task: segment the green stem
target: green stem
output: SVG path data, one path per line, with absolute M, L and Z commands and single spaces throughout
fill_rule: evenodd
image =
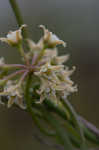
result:
M 68 120 L 67 114 L 66 113 L 62 108 L 56 107 L 52 101 L 46 99 L 44 102 L 45 105 L 49 110 L 50 111 L 54 112 L 64 119 L 66 121 L 68 121 L 72 126 L 72 120 Z M 88 140 L 94 143 L 95 144 L 99 145 L 99 139 L 97 139 L 95 134 L 91 131 L 86 128 L 81 121 L 80 123 L 83 129 L 84 134 L 87 140 Z M 78 118 L 78 115 L 77 116 Z
M 79 147 L 80 149 L 80 136 L 79 135 L 70 123 L 66 117 L 66 113 L 62 108 L 58 107 L 51 102 L 52 101 L 45 100 L 44 102 L 47 104 L 46 101 L 48 102 L 49 106 L 45 105 L 44 106 L 41 104 L 37 104 L 33 103 L 33 105 L 35 108 L 36 109 L 42 112 L 42 115 L 41 119 L 42 118 L 46 120 L 48 120 L 45 118 L 48 118 L 43 114 L 47 114 L 49 113 L 45 113 L 41 111 L 43 110 L 41 109 L 45 110 L 43 109 L 47 109 L 48 112 L 53 112 L 57 113 L 59 111 L 58 115 L 62 115 L 61 118 L 65 119 L 65 120 L 64 124 L 63 124 L 66 130 L 65 133 L 69 132 L 68 133 L 71 141 L 75 147 Z M 56 108 L 57 111 L 55 111 Z
M 91 142 L 97 145 L 99 145 L 99 138 L 98 138 L 93 134 L 95 133 L 93 133 L 87 128 L 82 124 L 81 124 L 84 131 L 84 132 L 86 139 L 87 139 Z
M 29 74 L 28 78 L 27 79 L 26 87 L 25 92 L 25 97 L 27 106 L 27 110 L 32 116 L 33 120 L 42 133 L 48 136 L 53 136 L 56 134 L 54 132 L 50 132 L 47 130 L 46 130 L 42 127 L 40 122 L 39 121 L 39 120 L 35 114 L 36 113 L 32 110 L 31 99 L 30 92 L 29 91 L 31 86 L 32 74 Z
M 23 18 L 22 18 L 20 10 L 17 4 L 16 0 L 9 0 L 9 2 L 11 6 L 15 16 L 18 24 L 19 26 L 19 27 L 24 24 Z M 23 36 L 25 40 L 27 37 L 27 31 L 24 27 L 23 32 Z
M 43 115 L 45 112 L 45 115 L 44 115 L 48 121 L 49 122 L 50 122 L 52 126 L 55 130 L 57 134 L 57 136 L 60 140 L 60 141 L 64 143 L 64 146 L 65 150 L 68 148 L 68 149 L 71 148 L 72 149 L 71 143 L 69 141 L 68 137 L 64 134 L 63 133 L 62 129 L 60 125 L 56 119 L 49 113 L 44 110 Z M 27 109 L 30 114 L 31 114 L 34 121 L 39 128 L 41 132 L 45 132 L 46 133 L 44 129 L 42 128 L 40 123 L 38 121 L 36 116 L 35 115 L 35 114 L 32 109 L 32 105 L 31 96 L 29 91 L 31 86 L 32 74 L 29 74 L 27 79 L 25 93 L 25 97 L 27 105 Z
M 30 89 L 32 77 L 32 73 L 30 73 L 27 78 L 25 92 L 25 98 L 27 106 L 27 110 L 29 111 L 31 107 L 31 102 Z
M 53 116 L 55 115 L 53 115 L 48 111 L 45 109 L 43 109 L 43 114 L 46 120 L 50 121 L 49 122 L 52 126 L 56 132 L 56 137 L 59 141 L 61 145 L 62 143 L 64 146 L 64 150 L 68 150 L 66 149 L 70 150 L 74 150 L 74 149 L 69 139 L 68 135 L 64 130 L 61 125 L 59 121 L 57 121 L 56 117 Z
M 81 123 L 78 119 L 78 115 L 77 114 L 73 108 L 72 106 L 66 98 L 65 101 L 63 99 L 61 100 L 65 108 L 70 112 L 72 119 L 72 120 L 74 124 L 76 129 L 78 129 L 79 135 L 80 135 L 81 143 L 81 150 L 85 150 L 84 149 L 86 150 L 87 148 L 87 143 L 86 143 L 84 131 L 82 127 L 81 128 Z
M 67 110 L 66 112 L 64 109 L 61 109 L 63 108 L 56 105 L 55 106 L 55 102 L 54 104 L 51 100 L 47 100 L 47 98 L 44 102 L 44 105 L 51 111 L 56 113 L 64 119 L 66 120 L 70 120 L 70 116 L 68 112 L 67 114 Z
M 40 132 L 44 134 L 45 135 L 50 136 L 54 136 L 57 135 L 53 132 L 51 132 L 47 130 L 43 127 L 42 128 L 41 123 L 35 114 L 32 110 L 31 108 L 29 111 L 32 116 L 33 120 L 38 128 L 39 128 Z

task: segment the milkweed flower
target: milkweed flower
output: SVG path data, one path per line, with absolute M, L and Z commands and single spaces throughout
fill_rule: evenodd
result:
M 58 37 L 47 29 L 46 29 L 44 25 L 40 25 L 40 28 L 42 28 L 44 32 L 43 41 L 45 45 L 49 48 L 53 48 L 57 46 L 55 45 L 60 45 L 61 44 L 65 47 L 66 47 L 66 43 L 58 38 Z
M 23 102 L 23 93 L 21 85 L 17 84 L 14 83 L 17 81 L 13 81 L 15 82 L 9 80 L 4 88 L 3 94 L 2 92 L 1 95 L 8 95 L 9 100 L 8 101 L 8 108 L 10 108 L 15 102 L 20 108 L 25 109 L 25 106 Z
M 25 26 L 26 28 L 26 25 L 22 25 L 19 29 L 15 31 L 11 31 L 8 33 L 6 38 L 0 38 L 0 40 L 7 43 L 12 46 L 16 46 L 22 39 L 22 30 Z
M 26 107 L 25 102 L 26 104 L 25 93 L 25 88 L 27 80 L 27 76 L 32 75 L 31 86 L 30 95 L 31 93 L 31 103 L 35 101 L 35 103 L 41 103 L 45 100 L 47 99 L 53 101 L 58 104 L 59 100 L 60 102 L 63 97 L 65 99 L 70 94 L 77 91 L 77 86 L 75 86 L 73 81 L 72 81 L 70 77 L 76 68 L 74 66 L 71 70 L 63 63 L 66 63 L 69 58 L 69 55 L 58 56 L 58 52 L 57 45 L 63 44 L 61 45 L 66 46 L 66 43 L 58 38 L 58 37 L 47 29 L 42 25 L 39 26 L 44 29 L 44 36 L 40 38 L 39 42 L 36 43 L 30 39 L 27 39 L 27 43 L 29 48 L 26 52 L 22 46 L 22 41 L 23 39 L 21 32 L 22 32 L 22 28 L 26 26 L 27 25 L 22 25 L 18 30 L 8 33 L 7 37 L 5 38 L 0 38 L 0 40 L 5 42 L 12 46 L 16 46 L 17 44 L 21 44 L 21 47 L 16 47 L 18 48 L 21 55 L 21 57 L 24 62 L 24 64 L 6 64 L 4 60 L 5 59 L 1 57 L 0 62 L 0 88 L 1 86 L 0 97 L 5 96 L 8 98 L 8 102 L 7 106 L 10 108 L 13 104 L 17 104 L 20 108 L 25 109 Z M 5 72 L 6 67 L 7 68 L 7 72 L 5 74 Z
M 39 72 L 37 72 L 33 73 L 39 77 L 41 81 L 40 85 L 40 89 L 38 90 L 37 91 L 37 92 L 40 96 L 40 102 L 41 102 L 45 99 L 47 98 L 52 99 L 52 97 L 54 97 L 53 100 L 56 100 L 58 103 L 58 101 L 61 97 L 59 96 L 61 96 L 65 97 L 63 96 L 69 95 L 69 94 L 74 92 L 77 91 L 77 86 L 73 86 L 73 84 L 74 84 L 72 80 L 70 80 L 70 76 L 73 72 L 75 69 L 74 67 L 72 70 L 68 70 L 64 69 L 64 66 L 62 65 L 53 65 L 46 63 L 48 64 L 46 64 L 41 67 Z

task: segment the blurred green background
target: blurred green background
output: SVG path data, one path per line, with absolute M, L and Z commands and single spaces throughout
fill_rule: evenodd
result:
M 29 27 L 30 37 L 37 42 L 37 41 L 41 37 L 42 33 L 38 27 L 38 25 L 42 24 L 47 26 L 47 28 L 54 32 L 63 40 L 67 42 L 67 48 L 60 47 L 60 54 L 69 53 L 71 57 L 68 63 L 69 66 L 75 65 L 77 68 L 75 74 L 73 75 L 73 79 L 78 85 L 79 91 L 71 96 L 70 99 L 76 110 L 87 119 L 93 123 L 99 128 L 99 67 L 99 1 L 95 0 L 17 0 L 22 11 L 25 22 Z M 8 109 L 0 105 L 0 150 L 18 150 L 37 149 L 35 150 L 47 149 L 47 146 L 39 144 L 33 137 L 33 133 L 35 130 L 31 117 L 26 113 L 18 109 L 14 108 Z M 5 36 L 8 31 L 17 29 L 17 24 L 8 0 L 0 0 L 0 37 Z M 16 50 L 11 48 L 7 45 L 3 43 L 0 43 L 0 57 L 3 56 L 6 58 L 6 62 L 11 63 L 16 63 L 20 62 L 18 53 Z

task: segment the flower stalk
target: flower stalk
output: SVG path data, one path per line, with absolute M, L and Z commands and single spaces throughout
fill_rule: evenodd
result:
M 19 27 L 24 24 L 23 17 L 22 18 L 21 13 L 16 1 L 17 0 L 9 0 L 10 6 L 11 4 L 12 9 L 17 21 Z M 27 30 L 25 29 L 23 29 L 23 36 L 25 40 L 28 36 Z

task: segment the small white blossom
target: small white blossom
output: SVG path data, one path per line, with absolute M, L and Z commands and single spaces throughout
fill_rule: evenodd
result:
M 52 63 L 53 62 L 55 64 L 60 65 L 64 63 L 65 61 L 66 63 L 69 58 L 69 55 L 63 55 L 65 56 L 61 56 L 53 57 Z
M 23 103 L 23 93 L 21 88 L 19 84 L 15 84 L 15 82 L 9 80 L 4 88 L 3 92 L 0 93 L 1 96 L 6 95 L 8 98 L 8 108 L 10 108 L 14 103 L 18 105 L 19 105 L 20 108 L 25 109 L 25 107 Z
M 60 45 L 61 44 L 65 47 L 66 47 L 66 43 L 58 38 L 57 36 L 45 28 L 45 26 L 41 25 L 40 26 L 44 31 L 44 35 L 43 40 L 45 44 L 45 46 L 46 44 L 48 48 L 53 48 L 57 46 L 55 45 Z
M 58 101 L 60 98 L 60 94 L 61 96 L 62 97 L 67 97 L 69 94 L 77 91 L 77 86 L 73 86 L 73 82 L 70 78 L 70 75 L 74 72 L 75 68 L 74 66 L 72 70 L 65 69 L 63 65 L 58 65 L 60 64 L 54 65 L 49 64 L 51 63 L 46 63 L 45 65 L 41 66 L 40 70 L 34 73 L 35 75 L 39 77 L 41 81 L 40 85 L 40 89 L 38 90 L 37 91 L 37 92 L 40 96 L 40 103 L 45 99 L 47 98 L 53 100 Z M 58 94 L 58 95 L 56 94 L 57 92 Z M 57 56 L 60 57 L 62 56 Z
M 30 49 L 32 53 L 39 53 L 43 48 L 43 44 L 42 40 L 38 40 L 40 41 L 37 43 L 36 43 L 30 39 L 27 39 L 28 44 Z
M 0 40 L 7 43 L 12 46 L 14 46 L 18 44 L 19 44 L 19 43 L 22 39 L 22 28 L 26 27 L 26 25 L 22 25 L 19 29 L 15 31 L 11 31 L 8 33 L 6 38 L 0 38 Z
M 48 49 L 47 48 L 44 54 L 44 57 L 50 58 L 51 59 L 57 56 L 58 55 L 57 48 L 52 49 L 54 50 Z

